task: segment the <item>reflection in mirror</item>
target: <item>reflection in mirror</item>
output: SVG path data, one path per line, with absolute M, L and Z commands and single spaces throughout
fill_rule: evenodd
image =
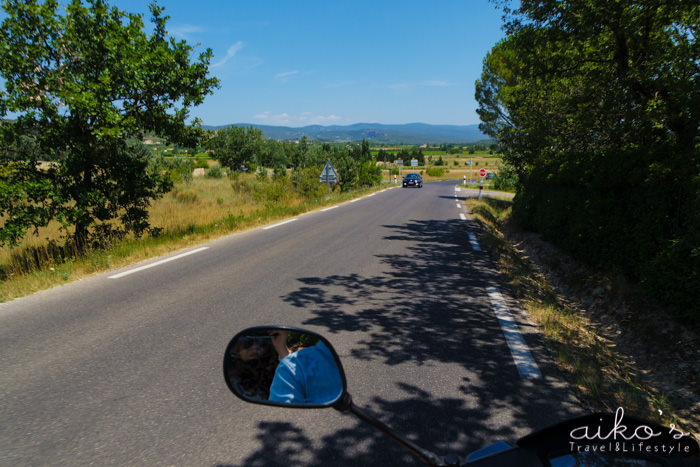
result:
M 276 327 L 257 327 L 245 330 L 234 337 L 227 348 L 224 360 L 224 374 L 229 388 L 238 396 L 247 401 L 259 403 L 272 403 L 290 406 L 309 405 L 330 406 L 341 397 L 345 389 L 341 366 L 330 344 L 318 334 L 304 330 Z

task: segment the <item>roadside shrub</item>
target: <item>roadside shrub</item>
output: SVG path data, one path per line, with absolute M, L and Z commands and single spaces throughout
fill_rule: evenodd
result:
M 429 176 L 436 177 L 440 177 L 444 175 L 444 169 L 442 168 L 435 167 L 431 167 L 427 169 L 427 175 Z
M 498 171 L 493 180 L 493 185 L 494 189 L 501 191 L 507 191 L 512 192 L 516 191 L 516 187 L 518 182 L 518 177 L 516 172 L 509 167 L 503 165 L 499 165 Z
M 285 179 L 287 178 L 287 172 L 286 168 L 282 167 L 275 167 L 274 170 L 273 174 L 273 178 L 274 180 Z
M 325 193 L 324 188 L 325 190 L 326 185 L 319 182 L 321 171 L 318 167 L 310 167 L 305 169 L 297 170 L 292 173 L 291 179 L 294 191 L 305 197 L 312 199 L 316 199 L 322 197 Z
M 173 183 L 186 182 L 188 183 L 192 181 L 193 177 L 194 164 L 190 159 L 178 157 L 176 158 L 165 158 L 161 156 L 154 159 L 151 164 L 157 171 L 167 172 L 170 179 Z
M 205 158 L 197 157 L 195 160 L 194 168 L 201 168 L 208 169 L 209 167 L 208 160 Z
M 234 192 L 240 194 L 249 193 L 251 194 L 256 192 L 259 184 L 257 181 L 248 177 L 241 177 L 239 172 L 235 172 L 231 174 L 232 183 L 231 181 L 231 186 Z
M 370 160 L 365 162 L 360 163 L 358 167 L 358 186 L 363 187 L 371 186 L 381 183 L 381 169 L 374 161 Z
M 276 180 L 265 183 L 259 184 L 254 194 L 256 199 L 267 204 L 277 204 L 290 199 L 291 191 L 288 181 L 284 180 Z
M 221 178 L 225 175 L 220 165 L 216 164 L 211 167 L 205 172 L 205 176 L 209 178 Z

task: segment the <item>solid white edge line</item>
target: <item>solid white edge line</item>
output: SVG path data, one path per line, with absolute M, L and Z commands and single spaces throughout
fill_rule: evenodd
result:
M 496 287 L 486 287 L 486 290 L 506 340 L 515 364 L 521 377 L 529 379 L 541 379 L 542 375 L 537 364 L 532 356 L 526 343 L 518 328 L 517 324 L 508 309 L 502 296 Z
M 477 251 L 481 251 L 476 235 L 472 232 L 468 232 L 468 234 L 471 246 L 472 246 L 473 250 Z
M 139 267 L 113 275 L 108 277 L 110 279 L 116 279 L 124 277 L 134 273 L 138 272 L 158 266 L 181 258 L 203 251 L 210 247 L 202 247 L 197 249 L 187 252 L 146 265 Z
M 460 214 L 460 219 L 464 221 L 466 221 L 466 217 L 465 214 L 461 213 Z
M 262 230 L 267 230 L 280 226 L 299 220 L 297 218 L 293 218 L 285 221 L 279 222 L 279 223 L 268 226 L 262 228 Z
M 332 206 L 327 208 L 322 209 L 321 212 L 323 212 L 330 211 L 330 210 L 338 208 L 337 204 L 336 206 Z

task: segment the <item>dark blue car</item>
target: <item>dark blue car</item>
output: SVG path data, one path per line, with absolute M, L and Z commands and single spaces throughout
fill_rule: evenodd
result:
M 415 187 L 422 188 L 423 183 L 422 179 L 420 175 L 416 173 L 412 173 L 406 175 L 403 180 L 403 187 Z

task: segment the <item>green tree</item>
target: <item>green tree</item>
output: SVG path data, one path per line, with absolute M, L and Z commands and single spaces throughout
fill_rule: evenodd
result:
M 259 156 L 263 152 L 264 142 L 262 131 L 251 126 L 247 128 L 235 126 L 220 129 L 210 140 L 209 145 L 213 152 L 213 156 L 224 166 L 229 168 L 233 171 L 240 171 L 242 166 L 255 164 L 259 163 Z
M 357 167 L 357 163 L 346 148 L 340 148 L 335 150 L 330 159 L 338 175 L 339 183 L 341 190 L 347 190 L 357 186 L 358 180 Z
M 285 170 L 289 165 L 289 159 L 282 145 L 277 141 L 270 139 L 265 139 L 264 143 L 263 143 L 259 160 L 260 164 L 265 167 L 269 167 L 278 170 Z
M 295 169 L 302 169 L 307 167 L 310 165 L 309 160 L 310 151 L 309 142 L 306 136 L 303 136 L 297 144 L 292 143 L 291 149 L 291 153 L 290 157 L 292 165 Z
M 590 262 L 616 268 L 650 286 L 650 292 L 678 309 L 695 310 L 694 315 L 700 321 L 700 126 L 700 45 L 699 41 L 700 9 L 696 3 L 677 0 L 630 0 L 623 2 L 603 0 L 520 0 L 518 9 L 507 12 L 506 37 L 488 53 L 476 91 L 482 130 L 498 139 L 505 161 L 513 168 L 517 187 L 513 213 L 522 224 Z
M 105 0 L 72 1 L 62 9 L 57 0 L 3 0 L 2 6 L 7 16 L 0 27 L 0 73 L 5 82 L 5 90 L 0 95 L 0 116 L 16 115 L 16 120 L 4 120 L 0 126 L 0 217 L 4 218 L 0 233 L 1 244 L 17 245 L 29 229 L 45 226 L 52 218 L 60 221 L 64 229 L 74 228 L 72 236 L 77 248 L 84 249 L 91 239 L 130 232 L 141 234 L 148 226 L 147 208 L 151 200 L 167 190 L 170 182 L 166 174 L 149 169 L 150 156 L 138 142 L 144 130 L 187 146 L 195 146 L 200 130 L 186 124 L 190 108 L 201 103 L 217 84 L 217 79 L 207 77 L 211 51 L 207 49 L 191 62 L 193 48 L 184 42 L 169 38 L 166 31 L 167 17 L 155 3 L 150 6 L 152 31 L 147 35 L 141 16 L 111 8 Z M 18 151 L 27 137 L 32 140 L 33 153 Z M 53 162 L 48 167 L 39 165 L 39 158 Z
M 686 155 L 693 151 L 700 132 L 700 95 L 697 78 L 700 73 L 700 45 L 697 40 L 700 8 L 691 2 L 676 0 L 659 1 L 637 0 L 622 2 L 575 0 L 569 2 L 522 0 L 520 8 L 510 13 L 506 38 L 494 47 L 484 61 L 482 77 L 477 83 L 476 93 L 483 130 L 499 139 L 511 160 L 521 171 L 532 161 L 562 153 L 598 151 L 607 148 L 626 148 L 632 145 L 671 144 Z
M 418 161 L 418 165 L 422 166 L 425 165 L 425 157 L 421 149 L 417 148 L 414 148 L 411 154 L 411 159 L 414 159 Z

